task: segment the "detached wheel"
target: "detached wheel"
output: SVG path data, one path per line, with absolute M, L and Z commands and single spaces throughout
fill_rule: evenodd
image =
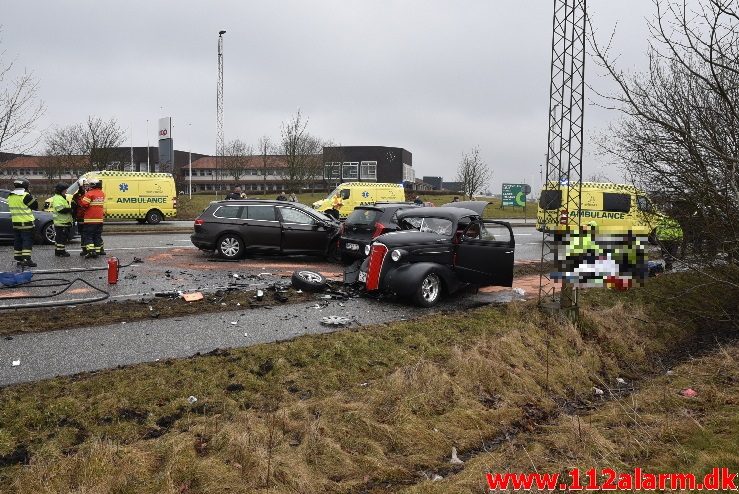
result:
M 43 226 L 42 231 L 41 239 L 43 243 L 48 244 L 55 244 L 56 232 L 52 221 Z
M 219 238 L 217 245 L 217 250 L 220 256 L 226 259 L 232 260 L 233 259 L 238 259 L 242 257 L 244 253 L 244 244 L 242 240 L 239 236 L 232 234 L 227 234 Z
M 432 307 L 438 302 L 441 296 L 442 288 L 441 278 L 435 273 L 428 273 L 422 280 L 414 296 L 414 302 L 421 307 Z
M 146 218 L 146 222 L 153 225 L 156 224 L 160 223 L 164 218 L 161 212 L 157 210 L 149 210 L 151 211 L 147 212 Z
M 291 280 L 294 288 L 310 292 L 318 292 L 324 290 L 327 285 L 327 279 L 321 274 L 316 272 L 305 270 L 294 271 Z

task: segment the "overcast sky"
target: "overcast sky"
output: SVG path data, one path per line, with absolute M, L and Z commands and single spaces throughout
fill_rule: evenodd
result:
M 279 139 L 280 124 L 300 108 L 309 119 L 309 132 L 339 144 L 399 146 L 412 152 L 416 176 L 439 175 L 452 181 L 462 153 L 477 145 L 493 172 L 492 190 L 499 193 L 501 182 L 529 182 L 538 190 L 546 148 L 553 1 L 549 0 L 364 0 L 167 1 L 137 0 L 20 1 L 2 0 L 0 18 L 4 55 L 37 74 L 47 111 L 39 127 L 45 129 L 81 122 L 89 115 L 116 118 L 133 136 L 134 146 L 147 145 L 147 118 L 150 144 L 156 146 L 156 123 L 160 116 L 172 116 L 175 148 L 209 154 L 215 153 L 216 129 L 217 33 L 224 28 L 224 130 L 226 141 L 238 137 L 254 145 L 262 134 Z M 647 20 L 654 8 L 649 0 L 590 0 L 588 8 L 599 38 L 604 41 L 618 23 L 614 45 L 624 69 L 639 70 L 646 66 Z M 589 104 L 586 110 L 585 175 L 604 172 L 616 180 L 622 176 L 620 170 L 608 170 L 605 159 L 595 154 L 592 142 L 617 115 Z M 610 85 L 592 62 L 586 68 L 588 83 L 601 89 Z

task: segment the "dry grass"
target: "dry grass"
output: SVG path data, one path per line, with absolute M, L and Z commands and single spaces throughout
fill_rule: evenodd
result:
M 418 483 L 435 472 L 447 477 L 454 472 L 447 458 L 454 445 L 465 459 L 474 457 L 452 483 L 421 484 L 438 492 L 483 492 L 484 472 L 492 465 L 518 467 L 522 448 L 501 438 L 517 433 L 512 442 L 548 423 L 561 428 L 568 424 L 561 412 L 593 402 L 592 388 L 622 377 L 630 381 L 664 372 L 658 360 L 691 343 L 702 327 L 664 317 L 670 307 L 656 308 L 642 305 L 645 293 L 594 294 L 584 310 L 581 327 L 540 314 L 530 303 L 481 309 L 465 314 L 451 314 L 327 335 L 303 337 L 290 341 L 196 358 L 143 365 L 88 375 L 0 389 L 0 456 L 6 464 L 0 471 L 0 485 L 12 492 L 190 493 L 201 492 L 383 492 Z M 618 458 L 617 435 L 630 426 L 621 418 L 601 441 L 614 454 L 600 462 Z M 558 442 L 524 442 L 537 468 Z M 679 279 L 664 277 L 642 290 L 656 294 Z M 500 451 L 500 465 L 479 452 L 502 443 L 510 449 Z M 552 464 L 577 464 L 565 451 Z M 23 457 L 26 450 L 30 456 L 27 467 L 8 460 Z M 717 415 L 717 427 L 731 425 Z M 199 398 L 192 406 L 186 400 L 190 394 Z M 736 304 L 730 292 L 722 294 Z

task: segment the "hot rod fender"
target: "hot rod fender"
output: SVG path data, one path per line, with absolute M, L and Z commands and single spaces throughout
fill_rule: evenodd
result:
M 425 276 L 432 271 L 438 274 L 442 279 L 445 290 L 449 293 L 453 293 L 458 290 L 461 284 L 458 280 L 454 271 L 447 267 L 436 263 L 423 262 L 402 265 L 392 270 L 386 274 L 386 279 L 383 285 L 384 290 L 398 295 L 402 297 L 412 296 L 417 290 Z

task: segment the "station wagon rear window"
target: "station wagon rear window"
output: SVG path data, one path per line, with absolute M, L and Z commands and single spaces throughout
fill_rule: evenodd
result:
M 445 236 L 452 236 L 453 232 L 453 225 L 452 221 L 447 219 L 430 217 L 426 218 L 411 217 L 403 219 L 403 229 L 414 229 L 423 232 L 430 232 Z
M 618 193 L 603 193 L 603 210 L 610 212 L 623 212 L 628 213 L 631 209 L 631 195 Z
M 214 217 L 229 219 L 236 219 L 240 218 L 241 214 L 242 206 L 220 206 L 213 213 Z
M 559 209 L 562 204 L 562 190 L 542 190 L 539 202 L 539 207 L 544 210 L 552 210 Z

